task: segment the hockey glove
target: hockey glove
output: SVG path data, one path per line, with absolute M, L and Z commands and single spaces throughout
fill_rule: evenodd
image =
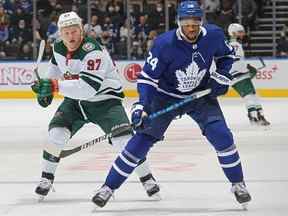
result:
M 53 99 L 53 93 L 59 92 L 58 91 L 58 84 L 57 80 L 45 79 L 40 79 L 40 80 L 35 82 L 31 87 L 33 91 L 37 94 L 37 100 L 39 104 L 43 107 L 46 107 L 51 104 L 51 103 Z
M 225 85 L 219 84 L 216 80 L 212 79 L 209 79 L 208 84 L 208 88 L 212 89 L 211 90 L 210 97 L 215 98 L 219 96 L 224 95 L 226 94 L 229 88 L 229 85 Z
M 255 77 L 257 73 L 257 69 L 251 65 L 249 64 L 247 64 L 247 68 L 249 72 L 251 79 Z
M 148 116 L 146 112 L 144 110 L 144 106 L 142 104 L 138 103 L 134 103 L 131 109 L 131 117 L 132 125 L 133 129 L 137 131 L 142 130 L 144 129 L 148 122 Z

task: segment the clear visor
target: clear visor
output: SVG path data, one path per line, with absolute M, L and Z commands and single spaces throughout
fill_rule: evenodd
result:
M 180 26 L 195 25 L 202 25 L 202 19 L 191 17 L 190 18 L 186 18 L 178 20 L 178 25 Z

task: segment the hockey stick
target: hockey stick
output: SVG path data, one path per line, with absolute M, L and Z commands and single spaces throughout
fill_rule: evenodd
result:
M 40 43 L 39 48 L 38 55 L 35 67 L 33 71 L 38 81 L 40 80 L 40 75 L 39 77 L 38 69 L 40 62 L 42 59 L 44 53 L 45 47 L 45 40 L 41 40 Z
M 237 83 L 238 82 L 242 81 L 243 80 L 251 77 L 249 72 L 246 73 L 233 79 L 229 85 L 233 85 Z M 262 69 L 266 67 L 266 65 L 264 61 L 260 56 L 259 58 L 259 62 L 260 60 L 261 66 L 255 69 L 257 70 L 257 71 Z
M 219 83 L 223 85 L 227 85 L 232 86 L 237 83 L 243 80 L 251 77 L 249 72 L 248 71 L 244 73 L 243 74 L 236 77 L 231 80 L 224 76 L 220 74 L 215 71 L 212 71 L 211 74 L 211 78 L 215 80 Z M 266 67 L 266 65 L 264 61 L 260 56 L 259 58 L 260 63 L 261 61 L 261 66 L 255 69 L 257 70 L 257 71 L 262 69 Z
M 85 143 L 77 147 L 70 149 L 66 150 L 62 150 L 60 154 L 60 158 L 64 158 L 71 155 L 75 153 L 83 150 L 96 144 L 106 140 L 107 139 L 118 135 L 126 131 L 130 130 L 133 126 L 132 124 L 128 125 L 125 125 L 125 126 L 114 129 L 111 133 L 105 134 Z M 175 110 L 184 105 L 194 100 L 202 97 L 209 94 L 211 91 L 211 89 L 205 89 L 207 90 L 200 91 L 193 94 L 185 98 L 179 102 L 178 102 L 158 111 L 149 115 L 147 119 L 152 120 L 169 112 Z

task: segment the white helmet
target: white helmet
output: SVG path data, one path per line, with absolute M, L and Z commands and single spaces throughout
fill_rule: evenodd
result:
M 58 21 L 57 25 L 59 30 L 64 27 L 66 27 L 74 25 L 79 25 L 81 28 L 82 24 L 82 20 L 81 19 L 75 12 L 71 11 L 71 12 L 64 13 L 60 15 Z
M 245 32 L 245 31 L 244 27 L 240 24 L 236 23 L 231 23 L 233 24 L 230 24 L 228 28 L 228 32 L 229 36 L 233 36 L 235 32 L 236 33 L 241 31 Z

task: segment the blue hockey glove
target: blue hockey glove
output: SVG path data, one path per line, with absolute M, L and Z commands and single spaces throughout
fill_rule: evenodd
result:
M 219 97 L 217 96 L 225 95 L 227 92 L 229 88 L 229 85 L 225 85 L 219 84 L 216 80 L 212 79 L 211 78 L 208 82 L 208 88 L 212 89 L 211 90 L 210 96 L 214 98 Z
M 133 129 L 137 131 L 138 130 L 143 130 L 148 122 L 148 116 L 146 112 L 144 110 L 144 106 L 142 104 L 138 103 L 134 103 L 131 109 L 131 118 Z

